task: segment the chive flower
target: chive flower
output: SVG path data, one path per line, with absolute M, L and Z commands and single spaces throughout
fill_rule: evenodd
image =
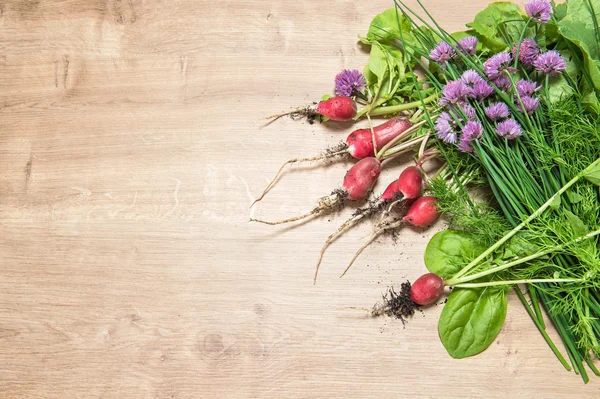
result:
M 474 107 L 467 103 L 464 103 L 459 105 L 459 106 L 461 110 L 467 118 L 467 119 L 472 121 L 476 119 L 476 111 Z
M 495 121 L 506 118 L 510 115 L 509 107 L 503 102 L 497 102 L 491 104 L 484 109 L 485 114 L 490 120 Z
M 484 80 L 479 74 L 479 73 L 474 70 L 471 69 L 464 72 L 461 76 L 460 80 L 464 83 L 470 88 L 473 89 L 476 83 L 484 81 Z
M 550 76 L 558 76 L 566 69 L 567 65 L 565 59 L 561 56 L 559 52 L 554 50 L 551 50 L 546 52 L 539 55 L 533 64 L 536 70 Z
M 510 140 L 514 139 L 522 135 L 521 128 L 517 121 L 511 118 L 499 123 L 496 128 L 496 133 L 501 137 L 506 138 Z
M 478 101 L 482 101 L 493 93 L 494 93 L 494 88 L 490 85 L 483 79 L 479 82 L 475 83 L 471 92 L 470 96 Z
M 458 40 L 458 44 L 457 48 L 462 52 L 469 55 L 475 55 L 477 51 L 477 48 L 478 40 L 476 37 L 472 36 L 468 36 Z
M 501 76 L 503 72 L 507 70 L 511 71 L 510 65 L 512 58 L 509 52 L 502 52 L 497 54 L 496 54 L 484 62 L 484 66 L 483 68 L 484 72 L 489 79 L 496 79 Z
M 520 97 L 531 96 L 541 88 L 541 86 L 539 86 L 534 82 L 522 79 L 517 82 L 516 87 L 518 93 Z
M 462 129 L 462 134 L 458 145 L 458 149 L 463 152 L 474 152 L 471 142 L 480 138 L 483 132 L 483 128 L 479 122 L 473 121 L 468 121 Z
M 430 52 L 429 57 L 433 60 L 440 63 L 444 63 L 455 57 L 456 53 L 454 49 L 446 42 L 441 42 L 435 46 Z
M 536 98 L 528 96 L 524 96 L 519 99 L 516 99 L 516 105 L 520 112 L 525 112 L 529 115 L 532 115 L 539 106 L 539 100 Z M 522 106 L 521 104 L 522 101 Z
M 454 128 L 454 122 L 452 116 L 446 112 L 442 112 L 440 116 L 436 121 L 434 127 L 438 137 L 444 142 L 452 144 L 456 143 L 457 139 L 457 133 Z
M 500 75 L 491 81 L 499 88 L 506 89 L 510 88 L 512 84 L 510 78 L 505 74 Z
M 513 58 L 517 56 L 517 48 L 519 52 L 518 59 L 521 64 L 525 66 L 531 66 L 537 58 L 540 53 L 539 47 L 536 41 L 532 39 L 527 38 L 522 41 L 519 46 L 515 45 L 512 51 Z
M 461 80 L 455 80 L 447 83 L 442 90 L 442 97 L 439 101 L 441 105 L 451 104 L 455 104 L 467 101 L 468 96 L 470 95 L 472 90 Z
M 536 22 L 541 23 L 547 23 L 550 19 L 553 12 L 552 6 L 549 1 L 545 0 L 530 0 L 525 3 L 525 10 L 526 14 Z
M 344 70 L 336 75 L 335 80 L 335 89 L 336 95 L 341 96 L 351 96 L 362 91 L 366 87 L 365 79 L 363 75 L 360 71 L 356 70 Z

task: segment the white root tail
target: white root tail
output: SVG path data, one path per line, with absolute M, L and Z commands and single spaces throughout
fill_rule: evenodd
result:
M 250 206 L 251 207 L 256 203 L 262 200 L 264 197 L 270 190 L 272 188 L 286 166 L 293 163 L 308 162 L 326 159 L 345 154 L 347 154 L 347 150 L 345 148 L 344 150 L 333 152 L 329 152 L 315 157 L 301 158 L 297 158 L 291 159 L 287 161 L 281 166 L 276 174 L 266 187 L 258 198 L 254 200 Z
M 371 212 L 366 211 L 362 213 L 357 215 L 356 215 L 349 219 L 340 226 L 335 232 L 328 236 L 321 250 L 316 267 L 315 271 L 314 280 L 314 284 L 316 284 L 317 277 L 322 260 L 325 252 L 328 247 L 335 239 L 341 235 L 347 230 L 353 226 L 370 213 Z
M 375 230 L 370 239 L 357 251 L 352 259 L 344 271 L 340 276 L 341 279 L 348 271 L 362 252 L 382 234 L 388 230 L 392 230 L 401 226 L 405 223 L 401 219 L 391 222 L 387 222 L 379 223 L 375 228 Z
M 251 218 L 250 221 L 257 222 L 270 225 L 276 225 L 288 223 L 304 219 L 311 216 L 316 216 L 327 211 L 329 211 L 341 206 L 345 198 L 342 194 L 336 191 L 332 194 L 328 196 L 324 197 L 320 199 L 318 205 L 309 212 L 305 214 L 291 218 L 286 219 L 274 222 Z

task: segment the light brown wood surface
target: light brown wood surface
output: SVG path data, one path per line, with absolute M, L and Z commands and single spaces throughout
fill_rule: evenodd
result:
M 404 328 L 398 320 L 371 318 L 347 307 L 371 307 L 385 288 L 424 273 L 422 254 L 428 238 L 437 230 L 404 230 L 396 246 L 382 239 L 367 251 L 344 279 L 338 274 L 369 231 L 366 225 L 336 242 L 325 257 L 318 285 L 312 286 L 313 267 L 322 241 L 352 210 L 288 228 L 249 224 L 249 206 L 284 159 L 313 154 L 345 137 L 349 125 L 315 125 L 284 119 L 264 128 L 261 117 L 313 101 L 332 90 L 333 76 L 342 68 L 363 68 L 368 54 L 356 41 L 374 15 L 393 5 L 391 1 L 188 0 L 182 1 L 110 0 L 2 0 L 0 8 L 0 398 L 599 398 L 600 381 L 593 378 L 589 386 L 560 366 L 516 299 L 511 297 L 507 322 L 495 343 L 482 355 L 461 361 L 449 358 L 436 335 L 440 305 L 417 314 Z M 270 194 L 252 211 L 254 216 L 274 219 L 299 214 L 336 186 L 349 164 L 290 168 Z M 425 1 L 448 30 L 459 30 L 487 1 Z M 397 166 L 385 171 L 378 189 L 401 169 Z

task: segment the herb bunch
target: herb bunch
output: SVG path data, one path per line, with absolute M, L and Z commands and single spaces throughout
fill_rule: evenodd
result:
M 448 352 L 455 357 L 471 356 L 485 349 L 498 333 L 506 313 L 506 286 L 526 284 L 529 302 L 519 288 L 517 293 L 553 351 L 566 368 L 571 368 L 546 333 L 541 308 L 546 309 L 562 340 L 574 370 L 588 380 L 584 362 L 599 376 L 591 355 L 600 356 L 600 256 L 598 245 L 600 200 L 597 186 L 600 181 L 600 127 L 598 95 L 600 91 L 599 30 L 600 0 L 570 0 L 565 4 L 555 5 L 545 0 L 529 0 L 524 11 L 512 3 L 494 3 L 478 14 L 468 31 L 451 34 L 443 30 L 419 2 L 429 22 L 398 0 L 395 8 L 375 18 L 369 31 L 371 43 L 377 42 L 378 48 L 394 48 L 401 53 L 414 87 L 428 87 L 427 91 L 414 91 L 422 102 L 430 128 L 435 134 L 450 171 L 459 180 L 465 165 L 476 165 L 493 194 L 493 200 L 501 214 L 471 200 L 465 189 L 457 193 L 434 179 L 431 186 L 443 210 L 452 210 L 451 230 L 442 232 L 430 242 L 426 254 L 427 267 L 445 279 L 445 284 L 457 287 L 451 294 L 440 319 L 440 336 Z M 437 108 L 427 104 L 436 94 L 439 98 Z M 424 73 L 425 79 L 417 81 L 416 68 Z M 367 73 L 367 88 L 374 84 Z

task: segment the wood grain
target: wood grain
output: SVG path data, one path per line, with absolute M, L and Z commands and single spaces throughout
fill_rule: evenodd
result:
M 397 320 L 373 319 L 347 307 L 371 307 L 386 287 L 422 274 L 424 245 L 435 230 L 406 230 L 397 245 L 383 240 L 368 250 L 344 280 L 336 277 L 369 228 L 356 229 L 335 244 L 326 256 L 318 285 L 312 286 L 313 267 L 321 242 L 351 210 L 285 229 L 248 223 L 249 205 L 282 161 L 297 155 L 310 155 L 340 140 L 350 127 L 342 125 L 313 125 L 285 120 L 263 127 L 264 116 L 315 100 L 332 89 L 333 76 L 342 68 L 362 68 L 368 56 L 355 35 L 365 32 L 372 17 L 393 4 L 388 1 L 281 1 L 1 0 L 0 13 L 0 397 L 5 398 L 406 398 L 598 398 L 600 389 L 597 379 L 584 387 L 579 377 L 562 369 L 515 298 L 511 298 L 508 320 L 496 343 L 479 357 L 458 361 L 449 358 L 438 340 L 436 326 L 440 305 L 417 315 L 405 327 Z M 297 214 L 335 187 L 348 164 L 291 168 L 252 214 L 271 219 Z M 426 3 L 449 30 L 457 30 L 487 3 L 483 0 L 473 2 L 432 0 Z M 397 166 L 385 171 L 384 180 L 398 173 Z

